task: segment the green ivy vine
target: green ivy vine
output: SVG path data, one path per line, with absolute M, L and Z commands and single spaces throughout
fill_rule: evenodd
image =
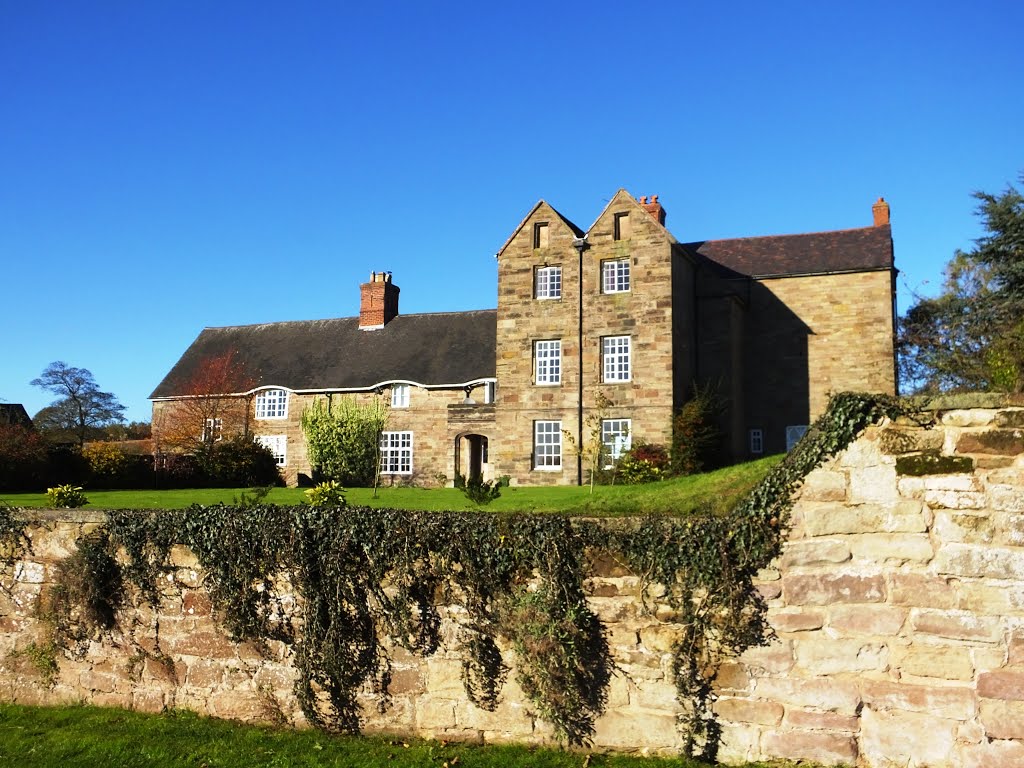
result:
M 500 647 L 514 651 L 517 680 L 536 711 L 569 744 L 587 744 L 605 707 L 614 665 L 601 622 L 588 605 L 584 588 L 598 558 L 613 558 L 641 578 L 641 596 L 660 584 L 659 600 L 669 605 L 681 634 L 673 649 L 673 666 L 688 754 L 713 758 L 720 734 L 712 712 L 715 676 L 721 662 L 769 639 L 765 602 L 756 588 L 756 575 L 781 552 L 795 491 L 810 471 L 850 443 L 869 423 L 908 413 L 900 401 L 871 394 L 838 395 L 796 448 L 731 513 L 717 516 L 701 509 L 682 515 L 607 521 L 532 514 L 439 513 L 346 507 L 200 506 L 174 511 L 115 511 L 93 542 L 105 552 L 119 552 L 116 574 L 104 571 L 107 586 L 132 582 L 146 601 L 158 603 L 160 578 L 176 545 L 188 547 L 199 560 L 221 624 L 236 640 L 282 641 L 293 647 L 298 701 L 310 723 L 328 730 L 355 732 L 360 728 L 359 692 L 374 691 L 381 708 L 387 707 L 393 646 L 428 656 L 439 647 L 442 607 L 460 605 L 464 684 L 469 699 L 482 708 L 494 710 L 508 672 Z M 98 618 L 114 614 L 121 598 L 112 594 L 106 610 L 90 592 L 90 613 Z M 301 598 L 296 608 L 285 589 Z M 0 538 L 6 529 L 0 509 Z

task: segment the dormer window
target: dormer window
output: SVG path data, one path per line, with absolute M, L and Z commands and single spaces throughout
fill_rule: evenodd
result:
M 538 299 L 561 299 L 562 275 L 562 271 L 560 266 L 545 266 L 535 268 L 535 297 Z
M 260 392 L 255 398 L 255 419 L 283 419 L 287 417 L 288 395 L 287 391 L 283 389 L 271 389 Z
M 534 223 L 534 242 L 533 247 L 536 249 L 548 247 L 548 235 L 549 231 L 547 222 Z
M 631 225 L 628 213 L 619 213 L 614 215 L 614 240 L 628 240 L 631 236 Z
M 410 385 L 406 384 L 394 384 L 391 390 L 391 408 L 408 408 L 410 403 Z

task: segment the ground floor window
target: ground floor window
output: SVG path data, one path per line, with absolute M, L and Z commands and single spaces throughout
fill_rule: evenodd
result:
M 223 437 L 223 420 L 220 418 L 208 418 L 204 420 L 204 424 L 201 439 L 203 443 L 220 442 Z
M 413 431 L 396 431 L 390 432 L 386 431 L 381 434 L 381 455 L 380 470 L 382 474 L 411 474 L 413 458 Z
M 808 427 L 807 425 L 798 425 L 794 426 L 786 426 L 786 449 L 788 453 L 797 444 L 807 431 Z
M 535 421 L 534 426 L 534 468 L 542 470 L 560 470 L 562 466 L 562 421 Z
M 604 419 L 602 423 L 602 441 L 604 448 L 605 468 L 609 468 L 612 462 L 617 461 L 623 453 L 631 448 L 631 419 Z
M 749 439 L 750 453 L 755 454 L 762 454 L 764 450 L 763 433 L 762 429 L 759 428 L 749 429 Z
M 273 455 L 278 466 L 286 466 L 287 437 L 284 435 L 262 435 L 257 437 L 256 440 L 269 450 Z

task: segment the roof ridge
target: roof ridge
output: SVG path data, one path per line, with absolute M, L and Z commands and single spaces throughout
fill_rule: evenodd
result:
M 891 225 L 885 224 L 883 225 L 870 225 L 859 227 L 854 227 L 806 232 L 782 233 L 763 235 L 755 235 L 740 237 L 732 237 L 690 241 L 684 245 L 727 242 L 780 238 L 801 237 L 864 231 L 891 229 Z
M 333 318 L 317 318 L 301 320 L 287 320 L 219 326 L 204 326 L 203 330 L 226 330 L 254 328 L 278 325 L 317 323 L 349 321 L 359 321 L 359 315 Z M 432 312 L 404 313 L 397 315 L 392 319 L 440 315 L 456 315 L 477 313 L 496 312 L 496 308 L 482 308 L 484 309 L 461 310 L 455 310 Z

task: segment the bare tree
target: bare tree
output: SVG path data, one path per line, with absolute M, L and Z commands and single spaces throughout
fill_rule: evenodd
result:
M 40 376 L 29 383 L 59 396 L 50 406 L 64 415 L 80 446 L 84 443 L 91 429 L 125 421 L 123 415 L 125 409 L 113 394 L 101 391 L 88 369 L 72 367 L 61 361 L 53 361 Z

